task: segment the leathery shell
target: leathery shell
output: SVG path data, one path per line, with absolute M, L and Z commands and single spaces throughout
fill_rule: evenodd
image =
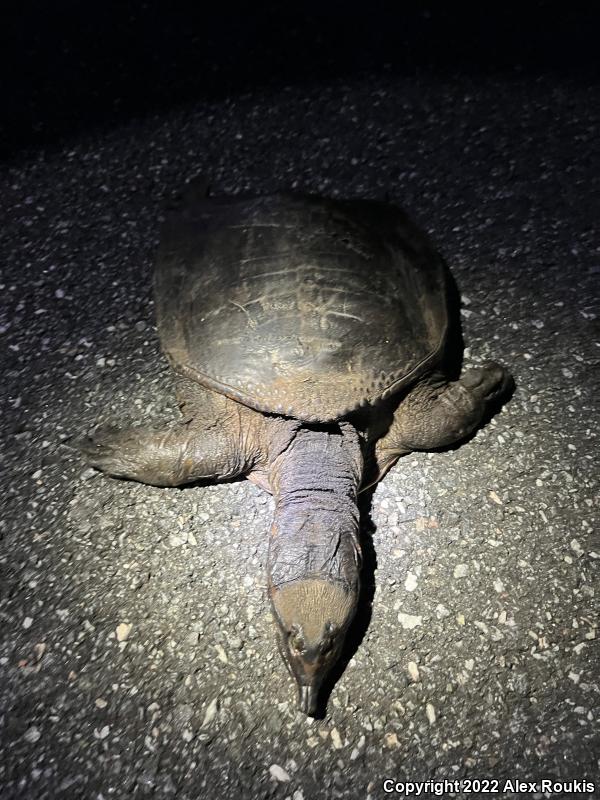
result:
M 163 227 L 155 274 L 155 290 L 159 333 L 164 350 L 177 371 L 254 409 L 311 422 L 331 422 L 362 406 L 371 405 L 419 379 L 440 360 L 447 329 L 447 269 L 427 239 L 396 206 L 377 201 L 328 199 L 302 194 L 279 194 L 249 198 L 213 198 L 186 200 L 168 214 Z

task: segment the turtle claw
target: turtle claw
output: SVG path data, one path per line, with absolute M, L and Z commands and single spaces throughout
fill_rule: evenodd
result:
M 509 391 L 514 384 L 513 378 L 503 366 L 493 361 L 487 361 L 479 367 L 469 369 L 462 377 L 459 382 L 473 397 L 485 403 L 492 402 Z
M 91 435 L 84 435 L 73 440 L 69 445 L 80 453 L 91 467 L 113 475 L 123 474 L 124 465 L 123 460 L 124 448 L 127 438 L 127 433 L 114 426 L 98 426 Z

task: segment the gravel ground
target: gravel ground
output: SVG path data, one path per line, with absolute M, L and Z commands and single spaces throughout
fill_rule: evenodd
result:
M 253 94 L 148 117 L 103 134 L 90 132 L 51 150 L 23 153 L 0 169 L 1 223 L 4 486 L 1 508 L 0 703 L 0 797 L 9 798 L 233 797 L 246 798 L 384 798 L 382 780 L 499 779 L 499 796 L 524 796 L 503 788 L 503 780 L 590 779 L 598 774 L 599 662 L 597 640 L 597 575 L 600 544 L 593 534 L 597 484 L 598 311 L 595 296 L 600 268 L 597 225 L 599 177 L 597 92 L 581 84 L 541 79 L 369 77 Z M 392 470 L 365 505 L 366 592 L 353 658 L 331 694 L 325 719 L 309 721 L 296 710 L 292 686 L 276 651 L 265 589 L 265 561 L 272 500 L 248 482 L 184 489 L 162 489 L 113 480 L 88 469 L 63 442 L 101 422 L 160 421 L 174 416 L 172 382 L 155 335 L 150 279 L 161 205 L 191 174 L 207 172 L 217 192 L 268 191 L 291 185 L 338 196 L 392 197 L 431 233 L 449 262 L 462 292 L 467 364 L 494 357 L 512 368 L 518 389 L 503 410 L 467 443 L 448 452 L 409 455 Z

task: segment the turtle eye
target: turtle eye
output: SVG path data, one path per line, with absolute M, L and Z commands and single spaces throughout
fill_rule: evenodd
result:
M 326 655 L 332 651 L 334 644 L 334 639 L 338 629 L 336 625 L 331 622 L 327 622 L 325 626 L 323 638 L 319 648 L 321 654 Z
M 332 638 L 328 637 L 321 642 L 319 649 L 321 654 L 326 655 L 332 650 L 333 643 Z
M 305 647 L 305 642 L 303 637 L 300 631 L 295 626 L 290 632 L 288 641 L 291 650 L 292 650 L 297 654 L 301 654 Z

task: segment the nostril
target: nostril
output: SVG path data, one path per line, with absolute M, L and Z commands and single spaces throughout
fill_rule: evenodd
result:
M 309 716 L 314 716 L 316 712 L 317 708 L 318 689 L 311 685 L 299 685 L 299 700 L 298 704 L 301 711 Z

